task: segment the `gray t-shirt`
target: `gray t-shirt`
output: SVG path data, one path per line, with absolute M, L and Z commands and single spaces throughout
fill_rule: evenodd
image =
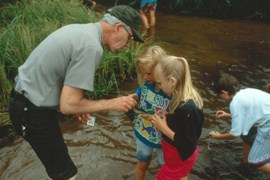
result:
M 65 26 L 57 30 L 51 34 L 36 47 L 27 59 L 23 65 L 19 67 L 16 86 L 15 85 L 15 90 L 20 93 L 24 92 L 24 96 L 37 106 L 50 107 L 58 107 L 62 88 L 66 85 L 86 90 L 93 91 L 94 76 L 95 72 L 99 65 L 103 54 L 102 42 L 103 36 L 100 23 L 91 23 L 89 24 L 74 24 Z

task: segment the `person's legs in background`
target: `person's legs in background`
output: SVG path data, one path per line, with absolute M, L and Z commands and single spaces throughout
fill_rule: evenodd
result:
M 147 12 L 146 13 L 144 9 L 140 9 L 140 12 L 143 24 L 146 29 L 149 29 L 150 28 L 148 23 Z
M 150 16 L 150 27 L 156 26 L 155 25 L 156 23 L 155 10 L 154 8 L 151 8 L 149 12 Z

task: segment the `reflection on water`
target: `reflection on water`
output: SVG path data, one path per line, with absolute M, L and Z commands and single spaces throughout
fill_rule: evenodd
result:
M 241 140 L 223 141 L 212 140 L 208 136 L 208 132 L 212 130 L 226 132 L 230 130 L 230 123 L 214 118 L 214 112 L 218 109 L 228 110 L 227 106 L 224 102 L 217 100 L 211 88 L 211 83 L 219 72 L 226 72 L 238 77 L 244 87 L 255 87 L 259 79 L 270 79 L 270 25 L 246 21 L 229 21 L 168 15 L 158 12 L 157 17 L 157 23 L 154 40 L 157 42 L 162 42 L 162 46 L 171 54 L 187 58 L 191 67 L 194 83 L 202 95 L 205 103 L 205 112 L 206 120 L 200 141 L 200 153 L 198 161 L 190 176 L 190 180 L 207 179 L 269 179 L 270 177 L 266 175 L 251 174 L 240 166 L 242 159 L 242 151 Z M 136 163 L 135 154 L 135 142 L 133 134 L 133 124 L 124 113 L 113 112 L 94 114 L 96 118 L 96 123 L 95 127 L 83 125 L 71 118 L 60 122 L 61 127 L 71 156 L 79 170 L 78 179 L 86 180 L 91 179 L 133 179 L 134 169 Z M 33 179 L 47 179 L 46 174 L 43 167 L 28 144 L 21 139 L 15 138 L 14 142 L 5 146 L 0 149 L 0 179 L 25 179 L 29 180 Z M 146 179 L 153 180 L 158 169 L 155 155 L 147 173 Z M 122 87 L 122 94 L 128 94 L 135 91 L 136 87 L 136 82 L 131 82 Z

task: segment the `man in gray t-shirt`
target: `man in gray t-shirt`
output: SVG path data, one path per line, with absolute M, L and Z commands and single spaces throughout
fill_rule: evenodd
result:
M 112 8 L 107 11 L 102 20 L 96 23 L 67 25 L 57 30 L 51 34 L 38 45 L 33 51 L 22 66 L 19 67 L 15 87 L 11 92 L 10 105 L 10 118 L 17 133 L 25 138 L 29 142 L 41 161 L 45 167 L 49 177 L 53 179 L 74 179 L 78 170 L 70 158 L 57 121 L 57 113 L 59 109 L 64 114 L 74 114 L 78 115 L 80 121 L 84 122 L 89 118 L 91 113 L 110 110 L 126 112 L 133 108 L 137 102 L 131 97 L 127 96 L 106 100 L 89 100 L 84 97 L 84 90 L 93 91 L 94 78 L 95 72 L 99 65 L 103 54 L 103 46 L 106 46 L 109 50 L 113 52 L 129 46 L 131 38 L 139 42 L 143 42 L 139 29 L 141 19 L 137 11 L 130 7 L 125 5 L 120 5 Z

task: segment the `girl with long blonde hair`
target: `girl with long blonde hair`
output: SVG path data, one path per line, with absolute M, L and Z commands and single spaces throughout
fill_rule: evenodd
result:
M 177 179 L 186 180 L 197 158 L 199 150 L 197 143 L 201 134 L 204 117 L 202 109 L 203 105 L 203 102 L 201 97 L 197 91 L 193 86 L 188 63 L 186 59 L 182 57 L 170 56 L 165 56 L 157 63 L 154 73 L 155 81 L 163 92 L 172 98 L 169 107 L 169 115 L 164 114 L 161 116 L 157 112 L 153 117 L 152 122 L 162 133 L 162 149 L 163 151 L 165 164 L 161 168 L 157 175 L 157 180 L 162 180 Z

